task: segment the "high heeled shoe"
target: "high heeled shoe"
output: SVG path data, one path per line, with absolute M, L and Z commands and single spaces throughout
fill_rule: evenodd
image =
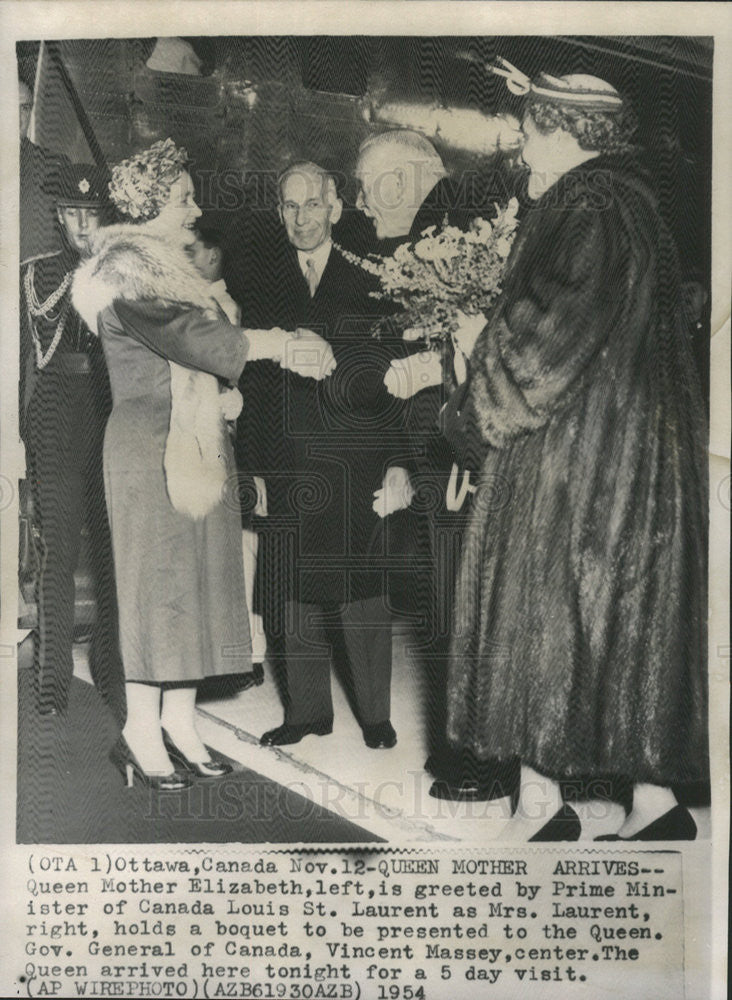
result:
M 595 841 L 615 842 L 644 841 L 695 840 L 697 833 L 697 826 L 692 816 L 684 806 L 677 805 L 649 824 L 631 836 L 625 837 L 615 834 L 604 835 L 596 837 Z
M 166 731 L 162 729 L 163 741 L 166 749 L 173 763 L 179 766 L 185 771 L 193 773 L 202 778 L 219 778 L 233 772 L 232 766 L 221 761 L 211 759 L 199 762 L 189 760 L 172 740 Z
M 118 740 L 109 752 L 109 760 L 117 767 L 126 779 L 127 787 L 133 787 L 134 777 L 137 776 L 144 785 L 154 790 L 164 792 L 171 791 L 180 791 L 190 787 L 193 783 L 191 778 L 187 775 L 175 770 L 169 774 L 152 774 L 144 770 L 130 748 L 124 736 L 120 735 Z

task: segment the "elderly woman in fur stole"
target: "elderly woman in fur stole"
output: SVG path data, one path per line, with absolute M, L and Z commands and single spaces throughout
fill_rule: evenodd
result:
M 194 239 L 189 229 L 201 213 L 194 200 L 191 178 L 185 168 L 186 154 L 168 138 L 113 169 L 110 196 L 120 212 L 136 222 L 100 230 L 93 255 L 74 275 L 73 304 L 100 337 L 109 370 L 113 401 L 104 444 L 105 490 L 111 525 L 119 605 L 120 640 L 126 680 L 128 719 L 111 757 L 132 783 L 133 774 L 158 790 L 176 790 L 191 784 L 191 774 L 215 778 L 230 770 L 224 763 L 210 759 L 195 727 L 196 682 L 208 676 L 246 671 L 251 663 L 240 539 L 240 511 L 235 489 L 227 500 L 227 484 L 235 482 L 227 422 L 237 417 L 242 401 L 235 386 L 246 362 L 267 358 L 306 375 L 325 378 L 334 363 L 328 346 L 317 336 L 309 334 L 309 352 L 287 352 L 288 336 L 283 330 L 253 331 L 231 325 L 210 295 L 207 283 L 197 272 L 184 248 Z
M 592 76 L 542 77 L 526 83 L 523 159 L 529 168 L 529 204 L 507 263 L 502 294 L 472 348 L 467 393 L 447 404 L 445 427 L 479 442 L 483 457 L 467 522 L 455 593 L 455 627 L 449 656 L 448 739 L 481 759 L 521 758 L 520 797 L 500 839 L 574 840 L 582 834 L 580 815 L 561 799 L 561 779 L 615 774 L 633 785 L 633 804 L 618 832 L 608 839 L 691 839 L 697 833 L 692 816 L 677 802 L 671 786 L 704 780 L 708 774 L 706 666 L 706 435 L 703 405 L 681 313 L 675 252 L 648 183 L 631 157 L 632 116 L 623 99 L 609 84 Z

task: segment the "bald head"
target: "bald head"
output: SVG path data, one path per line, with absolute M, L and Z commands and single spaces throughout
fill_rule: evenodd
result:
M 338 198 L 335 180 L 329 173 L 317 164 L 310 161 L 302 161 L 293 164 L 281 174 L 279 180 L 280 216 L 292 245 L 303 251 L 313 251 L 330 239 L 332 226 L 340 219 L 342 211 L 342 201 Z
M 424 200 L 440 179 L 447 175 L 440 156 L 430 142 L 419 133 L 409 130 L 394 130 L 369 137 L 360 147 L 356 173 L 360 188 L 357 205 L 372 220 L 379 238 L 405 236 L 409 233 L 412 223 Z
M 320 184 L 324 196 L 329 194 L 336 198 L 336 185 L 333 176 L 321 166 L 312 161 L 297 161 L 288 166 L 280 175 L 278 179 L 278 188 L 281 202 L 284 187 L 289 180 L 295 178 L 301 184 L 310 186 Z
M 19 104 L 19 122 L 20 140 L 26 138 L 30 120 L 33 104 L 33 98 L 31 90 L 25 82 L 19 79 L 18 82 Z
M 406 163 L 419 161 L 430 164 L 435 172 L 445 174 L 441 158 L 430 141 L 416 131 L 405 129 L 399 129 L 372 135 L 363 141 L 359 150 L 359 157 L 371 154 L 382 152 L 388 156 L 394 164 Z

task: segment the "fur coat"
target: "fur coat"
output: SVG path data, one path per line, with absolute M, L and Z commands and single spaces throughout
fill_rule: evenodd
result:
M 92 256 L 81 264 L 74 276 L 72 287 L 72 303 L 92 331 L 97 332 L 97 317 L 117 299 L 139 302 L 154 300 L 168 304 L 184 305 L 219 315 L 220 309 L 210 293 L 209 284 L 194 268 L 181 244 L 171 244 L 160 234 L 143 226 L 119 225 L 102 229 L 95 239 Z M 164 459 L 164 466 L 168 496 L 175 510 L 195 518 L 205 517 L 219 501 L 227 473 L 223 437 L 227 432 L 226 421 L 236 419 L 241 409 L 241 397 L 236 389 L 221 389 L 215 375 L 190 369 L 170 361 L 171 414 Z
M 706 533 L 707 487 L 705 415 L 687 335 L 680 317 L 676 256 L 650 190 L 632 164 L 609 155 L 568 173 L 535 204 L 522 222 L 507 265 L 503 291 L 470 357 L 471 374 L 460 416 L 480 441 L 483 459 L 464 536 L 457 578 L 448 693 L 449 740 L 483 758 L 516 756 L 540 772 L 559 778 L 610 773 L 662 785 L 704 780 L 707 774 L 706 609 Z

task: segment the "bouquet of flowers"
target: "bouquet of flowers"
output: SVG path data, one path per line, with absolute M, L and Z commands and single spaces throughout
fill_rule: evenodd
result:
M 516 233 L 518 202 L 513 197 L 504 209 L 497 206 L 497 216 L 490 221 L 479 217 L 473 220 L 467 233 L 453 226 L 431 227 L 424 231 L 418 241 L 398 247 L 393 256 L 384 258 L 373 254 L 364 259 L 340 250 L 351 261 L 379 278 L 382 290 L 370 294 L 402 306 L 402 313 L 379 322 L 373 333 L 378 337 L 394 325 L 401 329 L 405 339 L 420 340 L 429 348 L 439 350 L 451 340 L 465 318 L 486 313 L 500 292 L 503 270 Z

